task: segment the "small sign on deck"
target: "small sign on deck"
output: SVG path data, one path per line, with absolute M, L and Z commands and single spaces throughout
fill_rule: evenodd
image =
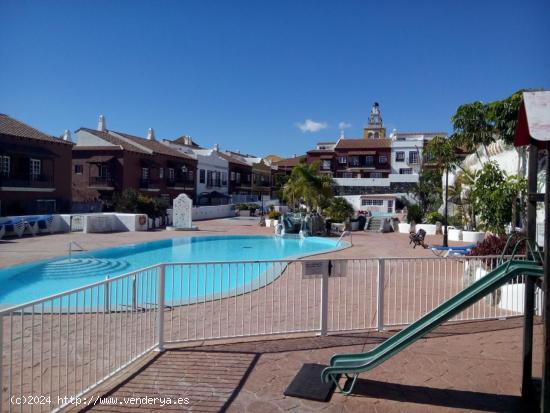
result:
M 332 267 L 329 275 L 329 260 L 324 260 L 322 261 L 306 261 L 302 262 L 302 275 L 304 279 L 313 278 L 322 278 L 325 274 L 331 277 L 344 277 L 346 271 L 347 265 L 347 261 L 331 261 Z
M 302 264 L 302 274 L 303 278 L 321 278 L 324 274 L 328 275 L 328 261 L 304 261 Z

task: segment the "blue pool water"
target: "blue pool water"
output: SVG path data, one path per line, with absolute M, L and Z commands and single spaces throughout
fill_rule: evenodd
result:
M 263 236 L 208 236 L 204 237 L 188 237 L 135 244 L 73 254 L 71 258 L 65 257 L 15 266 L 0 270 L 0 303 L 1 307 L 27 302 L 76 288 L 112 277 L 134 271 L 160 263 L 168 263 L 261 260 L 273 260 L 290 258 L 328 251 L 336 248 L 336 241 L 312 236 L 303 240 Z M 259 264 L 255 265 L 224 265 L 210 266 L 202 265 L 166 267 L 166 301 L 181 302 L 238 291 L 268 283 L 282 271 L 284 264 Z M 145 301 L 153 299 L 158 271 L 154 271 L 140 278 L 135 295 Z M 109 300 L 123 303 L 131 299 L 132 291 L 130 286 L 112 283 Z M 72 305 L 80 306 L 93 303 L 100 304 L 104 299 L 104 292 L 98 290 L 90 293 L 88 298 L 82 296 Z

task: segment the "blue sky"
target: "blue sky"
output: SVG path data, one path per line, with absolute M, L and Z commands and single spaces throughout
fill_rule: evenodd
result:
M 403 131 L 424 130 L 451 131 L 450 118 L 458 105 L 475 100 L 488 101 L 505 97 L 520 88 L 550 88 L 549 1 L 312 1 L 44 1 L 0 0 L 0 110 L 51 134 L 60 135 L 65 128 L 96 127 L 99 112 L 106 116 L 108 128 L 145 136 L 148 127 L 154 127 L 157 137 L 172 138 L 188 133 L 204 146 L 215 145 L 263 155 L 270 153 L 289 155 L 303 152 L 318 142 L 338 137 L 340 122 L 352 125 L 345 130 L 348 137 L 359 137 L 374 100 L 380 102 L 385 125 Z M 314 132 L 304 132 L 298 127 L 308 119 L 327 127 Z

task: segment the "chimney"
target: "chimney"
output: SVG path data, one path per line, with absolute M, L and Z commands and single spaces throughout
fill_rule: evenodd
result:
M 71 141 L 71 133 L 69 129 L 66 129 L 64 132 L 62 139 L 65 141 Z
M 99 118 L 97 130 L 100 131 L 106 131 L 106 122 L 105 117 L 101 114 L 100 113 Z
M 215 144 L 214 146 L 214 150 L 217 152 L 219 152 L 219 144 Z
M 147 136 L 147 140 L 152 141 L 156 140 L 155 139 L 155 134 L 153 128 L 149 128 L 148 131 Z
M 296 158 L 297 156 L 297 155 L 295 152 L 293 155 L 293 158 Z
M 190 137 L 186 135 L 183 138 L 184 143 L 185 145 L 189 145 L 189 147 L 192 143 L 192 141 Z

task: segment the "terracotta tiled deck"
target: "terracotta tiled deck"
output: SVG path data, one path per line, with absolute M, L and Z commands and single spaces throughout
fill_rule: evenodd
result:
M 520 400 L 521 366 L 521 318 L 502 321 L 474 322 L 443 326 L 377 368 L 361 375 L 353 395 L 334 394 L 329 402 L 321 403 L 283 396 L 283 391 L 304 363 L 326 363 L 335 352 L 357 352 L 372 348 L 392 333 L 346 334 L 342 335 L 204 346 L 171 350 L 155 355 L 141 368 L 133 371 L 126 379 L 117 383 L 112 382 L 96 395 L 106 397 L 116 397 L 119 402 L 124 397 L 189 397 L 189 404 L 182 407 L 171 406 L 168 410 L 179 411 L 212 412 L 216 411 L 261 413 L 290 411 L 301 412 L 454 412 L 473 411 L 526 412 L 531 410 Z M 88 410 L 108 412 L 121 411 L 149 412 L 162 410 L 160 406 L 102 406 L 89 407 Z M 540 375 L 540 349 L 542 333 L 540 327 L 536 325 L 534 373 Z
M 503 321 L 490 321 L 444 326 L 376 369 L 363 375 L 356 388 L 356 394 L 349 397 L 336 394 L 329 403 L 318 403 L 283 397 L 283 392 L 303 363 L 310 362 L 326 363 L 334 352 L 357 352 L 371 347 L 388 337 L 388 333 L 343 334 L 326 337 L 311 337 L 248 342 L 244 343 L 172 349 L 160 355 L 148 355 L 139 365 L 149 362 L 139 370 L 137 365 L 116 380 L 109 381 L 93 395 L 132 396 L 140 397 L 157 395 L 189 397 L 190 405 L 163 407 L 185 411 L 235 411 L 264 412 L 289 410 L 300 411 L 500 411 L 519 410 L 521 337 L 520 318 Z M 199 221 L 200 231 L 191 234 L 163 231 L 140 233 L 96 234 L 73 233 L 0 241 L 0 266 L 65 255 L 69 240 L 76 240 L 88 249 L 174 237 L 231 234 L 271 234 L 272 230 L 259 227 L 255 222 L 230 220 Z M 352 248 L 321 255 L 327 258 L 434 257 L 429 250 L 409 247 L 407 234 L 354 233 Z M 367 289 L 354 276 L 334 280 L 329 299 L 339 311 L 336 321 L 331 317 L 329 328 L 350 310 L 355 314 L 361 309 L 368 317 L 361 328 L 372 327 L 372 311 L 358 295 Z M 274 307 L 281 322 L 281 303 L 287 304 L 286 291 L 294 291 L 296 286 L 309 282 L 286 275 L 256 293 L 235 297 L 235 308 L 231 298 L 220 301 L 220 310 L 254 308 L 257 303 L 249 297 L 278 299 L 279 307 Z M 195 313 L 186 308 L 184 320 L 179 309 L 165 315 L 171 326 L 189 322 L 197 323 L 203 320 L 198 305 Z M 126 405 L 120 406 L 93 406 L 96 411 L 161 411 L 161 405 Z M 400 304 L 404 289 L 393 289 L 391 277 L 386 288 L 390 292 L 385 306 Z M 29 329 L 26 321 L 24 337 L 39 331 L 35 337 L 42 336 L 41 326 Z M 318 314 L 318 302 L 313 300 L 306 305 L 310 311 L 303 314 Z M 280 282 L 285 283 L 285 294 L 271 292 Z M 428 243 L 441 244 L 441 236 L 427 238 Z M 258 313 L 252 311 L 246 316 L 257 324 Z M 89 321 L 79 315 L 80 332 Z M 447 290 L 447 277 L 444 284 L 433 284 L 435 289 Z M 536 351 L 541 340 L 541 330 L 536 329 Z M 263 316 L 270 317 L 273 310 L 264 305 Z M 348 291 L 353 292 L 348 301 L 340 299 Z M 67 330 L 74 325 L 57 320 Z M 536 352 L 535 370 L 541 366 Z M 232 325 L 219 318 L 227 329 Z M 248 320 L 240 327 L 246 332 Z M 44 325 L 47 330 L 49 321 L 46 315 Z M 456 286 L 449 284 L 449 295 Z M 428 305 L 425 299 L 416 305 Z M 22 352 L 15 348 L 15 358 Z M 220 326 L 210 325 L 215 332 Z M 483 301 L 478 308 L 485 311 Z M 418 316 L 413 312 L 410 321 Z M 93 364 L 90 357 L 88 368 Z M 289 297 L 295 300 L 293 292 Z

